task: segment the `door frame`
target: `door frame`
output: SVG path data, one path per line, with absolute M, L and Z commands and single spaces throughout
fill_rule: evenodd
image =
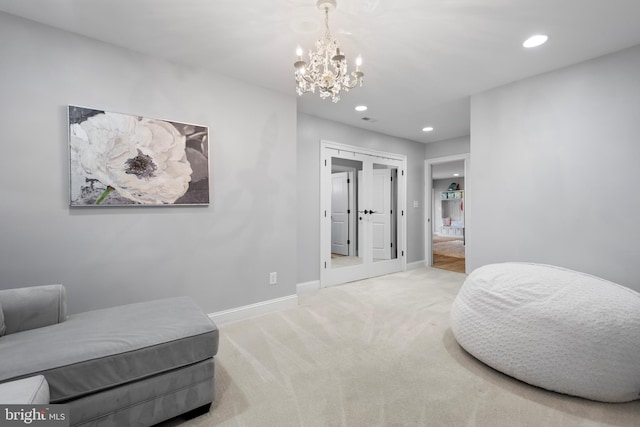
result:
M 326 182 L 324 176 L 327 166 L 330 166 L 330 150 L 336 151 L 341 154 L 363 156 L 367 156 L 384 161 L 394 162 L 398 164 L 398 181 L 397 204 L 399 212 L 397 230 L 397 259 L 388 263 L 378 262 L 368 268 L 368 277 L 372 277 L 393 272 L 406 271 L 406 203 L 407 159 L 406 155 L 380 151 L 324 140 L 320 140 L 320 287 L 324 287 L 336 285 L 366 277 L 348 277 L 348 274 L 341 274 L 350 267 L 332 270 L 330 255 L 330 226 L 327 234 L 327 224 L 325 208 L 331 202 L 327 200 Z M 394 266 L 392 271 L 388 271 L 389 266 Z
M 464 162 L 464 171 L 465 187 L 464 196 L 465 240 L 465 251 L 468 251 L 469 234 L 467 233 L 468 229 L 470 213 L 469 212 L 469 186 L 470 154 L 461 154 L 429 159 L 425 159 L 425 199 L 426 203 L 424 225 L 425 223 L 425 266 L 429 267 L 433 267 L 433 222 L 435 206 L 434 200 L 432 170 L 433 165 L 463 160 Z M 465 272 L 468 272 L 468 261 L 469 257 L 465 255 Z

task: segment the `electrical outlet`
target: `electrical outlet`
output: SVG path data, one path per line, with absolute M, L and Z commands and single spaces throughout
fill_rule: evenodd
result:
M 275 285 L 277 282 L 277 272 L 271 272 L 269 275 L 269 284 L 271 285 Z

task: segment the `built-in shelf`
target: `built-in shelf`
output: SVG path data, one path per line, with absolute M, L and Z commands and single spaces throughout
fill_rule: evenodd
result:
M 441 192 L 441 200 L 457 200 L 464 199 L 464 191 L 462 190 L 457 190 L 453 191 L 447 191 Z
M 464 237 L 465 233 L 464 226 L 464 215 L 463 211 L 464 195 L 464 190 L 441 191 L 441 198 L 442 226 L 440 230 L 441 235 Z M 451 202 L 459 202 L 457 203 L 449 203 Z

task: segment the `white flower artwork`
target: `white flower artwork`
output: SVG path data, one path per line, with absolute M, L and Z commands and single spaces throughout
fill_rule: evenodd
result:
M 163 120 L 153 119 L 74 106 L 69 106 L 69 125 L 71 206 L 113 206 L 142 205 L 158 206 L 173 205 L 205 205 L 209 203 L 209 188 L 208 131 L 206 127 Z

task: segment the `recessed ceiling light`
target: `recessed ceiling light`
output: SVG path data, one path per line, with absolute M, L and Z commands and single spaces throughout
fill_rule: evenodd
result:
M 458 177 L 461 175 L 458 173 L 454 173 L 453 175 L 454 177 Z
M 425 132 L 430 132 L 434 130 L 434 128 L 430 126 L 426 127 L 425 127 L 421 130 Z
M 543 44 L 548 40 L 548 36 L 539 34 L 538 35 L 534 35 L 528 38 L 522 45 L 526 48 L 531 48 L 539 46 Z
M 364 105 L 360 105 L 355 107 L 355 110 L 360 112 L 365 111 L 369 108 L 368 107 Z

